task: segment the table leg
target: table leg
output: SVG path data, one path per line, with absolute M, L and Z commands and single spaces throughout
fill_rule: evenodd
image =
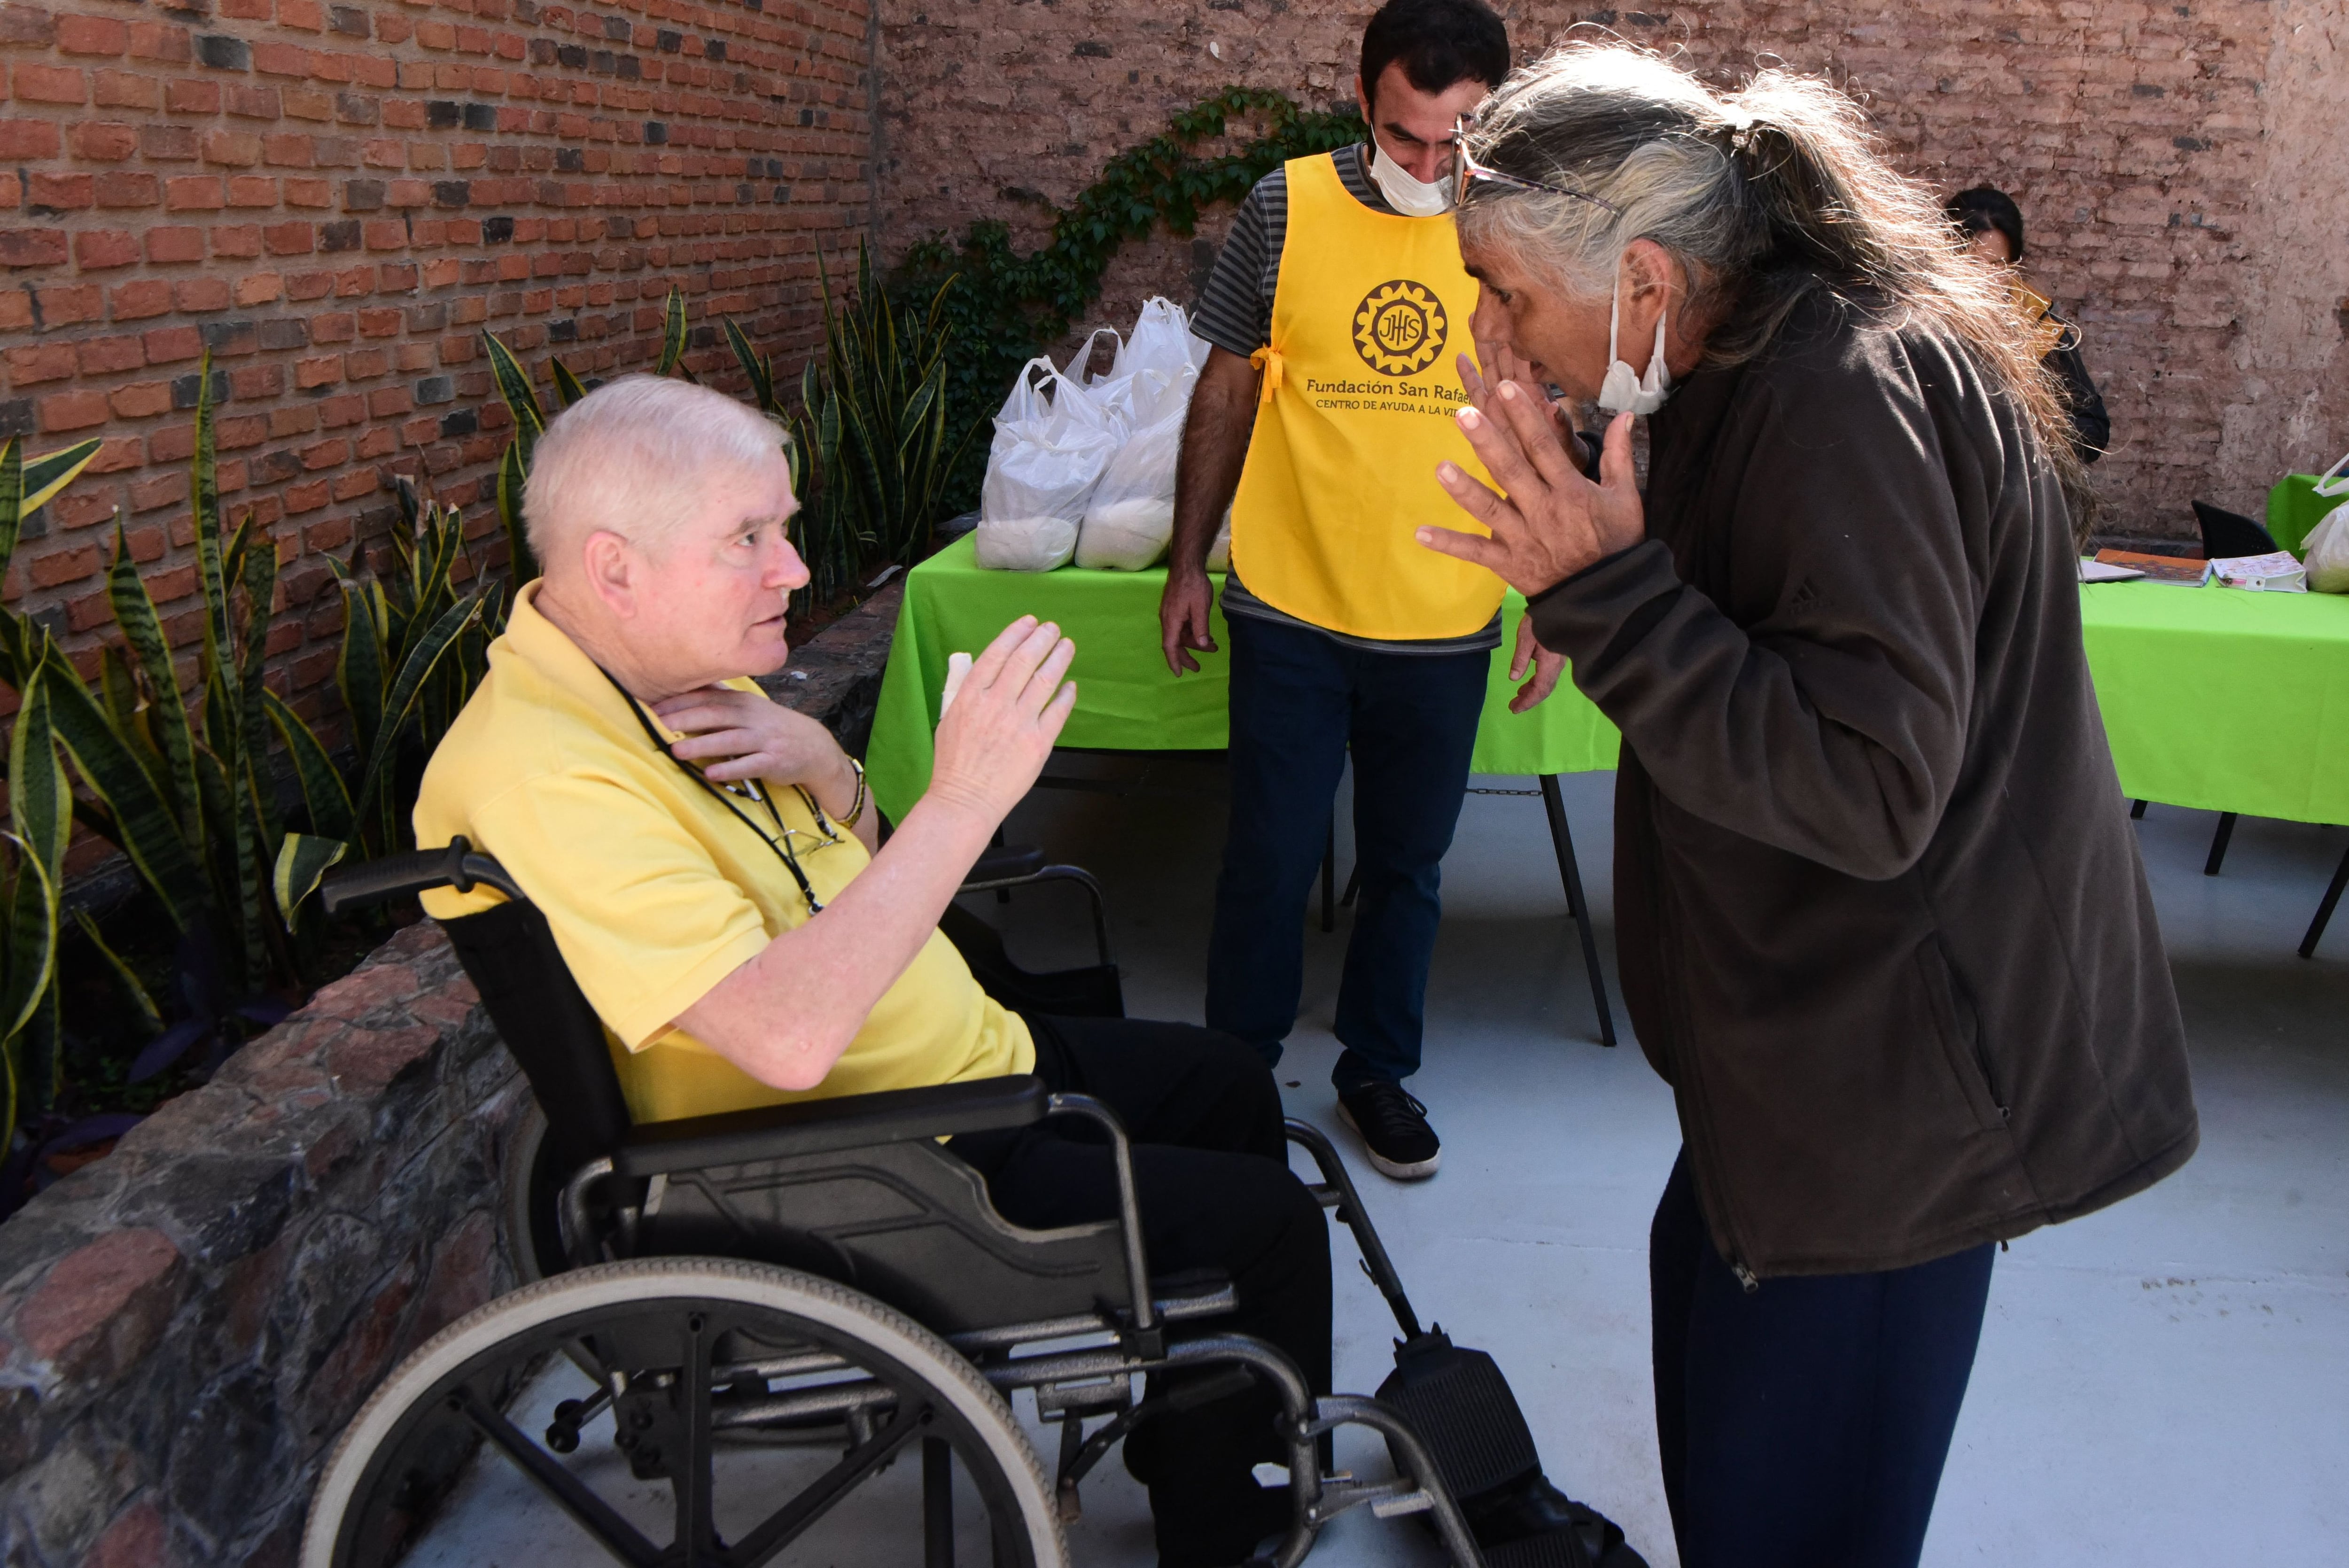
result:
M 1572 919 L 1577 925 L 1599 1020 L 1602 1045 L 1612 1048 L 1617 1041 L 1591 921 L 1583 889 L 1569 828 L 1556 775 L 1541 775 L 1537 779 Z
M 2238 819 L 2237 812 L 2221 813 L 2204 870 L 2205 876 L 2218 876 Z
M 2312 958 L 2331 918 L 2349 884 L 2349 850 L 2345 850 L 2343 858 L 2333 877 L 2302 943 L 2297 950 L 2302 958 Z

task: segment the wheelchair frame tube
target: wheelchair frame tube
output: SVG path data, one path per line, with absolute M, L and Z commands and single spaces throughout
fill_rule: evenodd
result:
M 1284 1119 L 1284 1133 L 1289 1141 L 1306 1149 L 1324 1177 L 1324 1188 L 1317 1196 L 1336 1199 L 1337 1216 L 1351 1230 L 1369 1274 L 1386 1299 L 1406 1340 L 1420 1338 L 1423 1332 L 1397 1273 L 1362 1204 L 1344 1162 L 1326 1135 L 1312 1124 L 1292 1117 Z
M 1132 1327 L 1137 1334 L 1153 1335 L 1157 1331 L 1155 1306 L 1150 1289 L 1149 1275 L 1132 1164 L 1130 1141 L 1119 1118 L 1109 1107 L 1091 1096 L 1057 1092 L 1048 1099 L 1048 1114 L 1071 1114 L 1084 1117 L 1102 1126 L 1110 1134 L 1118 1188 L 1121 1229 L 1130 1285 Z
M 561 1238 L 566 1255 L 575 1268 L 597 1262 L 591 1239 L 593 1233 L 586 1195 L 595 1183 L 613 1174 L 614 1163 L 608 1157 L 593 1160 L 579 1167 L 565 1183 L 561 1194 L 560 1213 L 563 1234 Z
M 1074 882 L 1087 892 L 1100 965 L 1108 965 L 1116 962 L 1106 915 L 1104 895 L 1096 879 L 1088 872 L 1078 866 L 1054 863 L 1022 875 L 967 882 L 958 888 L 957 895 L 1036 885 L 1049 882 Z

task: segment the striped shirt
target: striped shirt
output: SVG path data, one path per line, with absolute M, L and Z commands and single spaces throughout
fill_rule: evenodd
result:
M 1286 169 L 1277 168 L 1257 183 L 1244 201 L 1191 316 L 1191 331 L 1212 345 L 1246 358 L 1268 344 L 1271 320 L 1288 223 Z M 1235 572 L 1227 574 L 1221 604 L 1225 614 L 1315 630 L 1344 645 L 1375 652 L 1441 655 L 1491 651 L 1502 641 L 1499 613 L 1484 629 L 1465 636 L 1421 640 L 1381 640 L 1354 636 L 1305 622 L 1272 607 L 1247 592 Z M 1336 171 L 1347 192 L 1374 211 L 1395 213 L 1369 176 L 1365 146 L 1358 143 L 1332 154 Z

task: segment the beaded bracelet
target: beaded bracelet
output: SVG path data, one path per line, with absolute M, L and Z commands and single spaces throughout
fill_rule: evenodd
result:
M 868 797 L 865 771 L 862 763 L 853 757 L 843 754 L 855 773 L 856 786 L 851 808 L 847 813 L 836 820 L 841 827 L 853 830 L 861 819 L 866 808 Z

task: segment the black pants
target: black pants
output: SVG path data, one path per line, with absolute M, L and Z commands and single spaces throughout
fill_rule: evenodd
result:
M 1209 1026 L 1239 1036 L 1276 1064 L 1297 1016 L 1301 990 L 1304 906 L 1325 851 L 1336 789 L 1350 751 L 1355 770 L 1354 819 L 1361 885 L 1336 1005 L 1334 1033 L 1345 1048 L 1331 1074 L 1341 1093 L 1375 1080 L 1402 1081 L 1420 1068 L 1426 987 L 1440 914 L 1440 865 L 1452 840 L 1464 797 L 1491 662 L 1489 653 L 1386 653 L 1356 648 L 1309 629 L 1238 616 L 1230 619 L 1229 820 L 1209 945 L 1206 1016 Z
M 1683 1154 L 1673 1169 L 1652 1223 L 1651 1262 L 1654 1382 L 1664 1485 L 1683 1568 L 1915 1568 L 1974 1357 L 1995 1251 L 1989 1243 L 1920 1265 L 1882 1273 L 1770 1278 L 1748 1294 L 1712 1245 Z
M 1190 1026 L 1137 1020 L 1029 1017 L 1040 1076 L 1050 1090 L 1089 1093 L 1115 1109 L 1129 1134 L 1147 1253 L 1154 1274 L 1216 1267 L 1233 1279 L 1238 1312 L 1206 1321 L 1200 1332 L 1253 1334 L 1277 1346 L 1294 1361 L 1317 1395 L 1330 1391 L 1331 1284 L 1328 1226 L 1317 1202 L 1288 1167 L 1278 1090 L 1261 1057 L 1235 1037 Z M 1207 1568 L 1238 1562 L 1283 1516 L 1249 1474 L 1257 1461 L 1288 1460 L 1276 1430 L 1277 1398 L 1263 1387 L 1144 1424 L 1126 1442 L 1126 1464 L 1150 1489 L 1162 1562 L 1168 1568 Z M 1038 1127 L 955 1138 L 949 1147 L 983 1174 L 999 1212 L 1017 1225 L 1045 1229 L 1114 1217 L 1118 1210 L 1113 1164 L 1104 1136 L 1092 1124 L 1064 1119 Z

